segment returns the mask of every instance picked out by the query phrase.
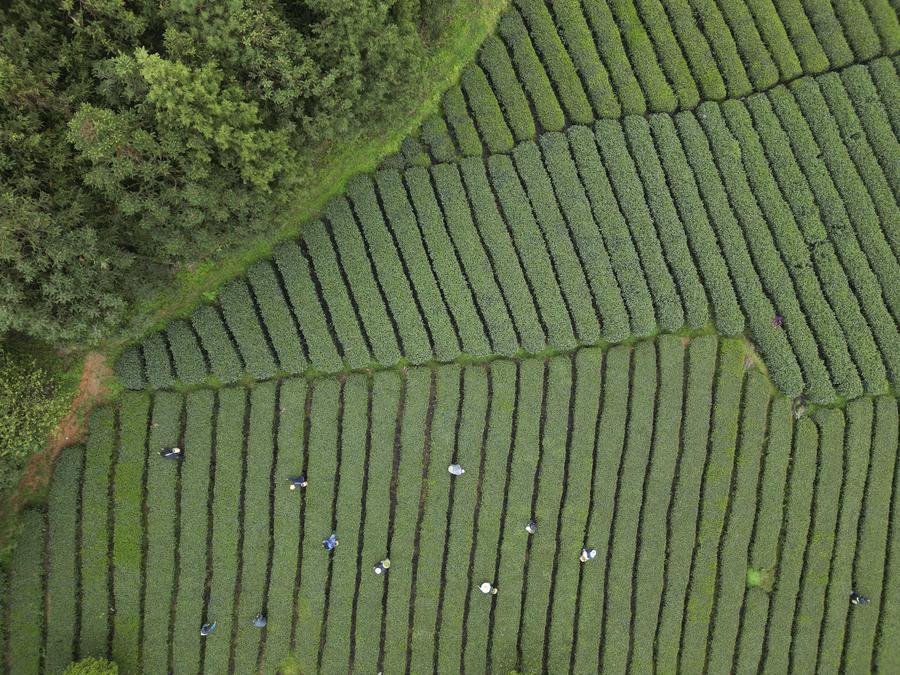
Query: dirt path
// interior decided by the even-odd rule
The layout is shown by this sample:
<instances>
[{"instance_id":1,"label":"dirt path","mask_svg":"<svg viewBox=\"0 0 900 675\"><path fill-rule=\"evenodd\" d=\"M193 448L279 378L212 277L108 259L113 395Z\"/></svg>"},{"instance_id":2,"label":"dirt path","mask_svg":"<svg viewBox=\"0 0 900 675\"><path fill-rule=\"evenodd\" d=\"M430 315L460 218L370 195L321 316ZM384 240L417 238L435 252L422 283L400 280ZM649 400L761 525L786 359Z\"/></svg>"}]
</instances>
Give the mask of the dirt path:
<instances>
[{"instance_id":1,"label":"dirt path","mask_svg":"<svg viewBox=\"0 0 900 675\"><path fill-rule=\"evenodd\" d=\"M51 478L55 459L64 448L82 442L86 435L86 424L89 414L93 407L104 400L109 393L108 382L113 375L104 355L97 352L90 352L85 358L78 392L71 404L70 411L52 432L49 446L32 457L20 481L14 503L16 507L27 502L32 495L41 493Z\"/></svg>"}]
</instances>

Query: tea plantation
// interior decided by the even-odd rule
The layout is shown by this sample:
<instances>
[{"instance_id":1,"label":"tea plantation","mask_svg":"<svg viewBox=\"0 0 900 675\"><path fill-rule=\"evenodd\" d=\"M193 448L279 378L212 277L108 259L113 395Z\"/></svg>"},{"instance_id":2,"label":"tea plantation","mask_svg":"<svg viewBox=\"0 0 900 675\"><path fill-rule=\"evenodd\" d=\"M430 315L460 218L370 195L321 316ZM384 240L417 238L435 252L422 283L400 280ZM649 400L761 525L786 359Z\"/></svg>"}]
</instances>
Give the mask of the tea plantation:
<instances>
[{"instance_id":1,"label":"tea plantation","mask_svg":"<svg viewBox=\"0 0 900 675\"><path fill-rule=\"evenodd\" d=\"M59 457L46 509L32 509L2 589L0 664L8 673L61 673L74 658L106 655L125 673L671 673L900 673L900 452L897 392L900 385L900 30L895 3L882 0L515 0L435 114L374 175L357 177L302 233L220 289L218 297L124 351L116 367L126 393L91 416L88 442ZM167 462L159 451L183 447L182 459ZM341 544L329 553L322 542L334 532ZM291 490L290 479L302 474L309 485ZM851 605L851 591L871 600Z\"/></svg>"}]
</instances>

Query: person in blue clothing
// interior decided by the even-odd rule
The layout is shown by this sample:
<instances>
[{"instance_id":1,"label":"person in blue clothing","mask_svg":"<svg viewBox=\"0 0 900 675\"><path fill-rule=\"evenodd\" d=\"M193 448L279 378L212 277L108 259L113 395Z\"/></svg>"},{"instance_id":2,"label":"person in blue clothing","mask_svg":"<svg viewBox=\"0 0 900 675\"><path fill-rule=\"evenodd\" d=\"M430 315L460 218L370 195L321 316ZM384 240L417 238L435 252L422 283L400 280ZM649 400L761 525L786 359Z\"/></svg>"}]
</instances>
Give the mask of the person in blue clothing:
<instances>
[{"instance_id":1,"label":"person in blue clothing","mask_svg":"<svg viewBox=\"0 0 900 675\"><path fill-rule=\"evenodd\" d=\"M181 448L177 447L165 447L160 450L160 456L165 459L174 460L180 460L183 458L183 454Z\"/></svg>"},{"instance_id":2,"label":"person in blue clothing","mask_svg":"<svg viewBox=\"0 0 900 675\"><path fill-rule=\"evenodd\" d=\"M207 636L215 630L217 625L215 621L211 623L203 623L200 630L200 634L203 638Z\"/></svg>"},{"instance_id":3,"label":"person in blue clothing","mask_svg":"<svg viewBox=\"0 0 900 675\"><path fill-rule=\"evenodd\" d=\"M301 474L300 476L292 477L289 478L290 488L291 490L295 490L299 488L304 488L309 484L305 476Z\"/></svg>"},{"instance_id":4,"label":"person in blue clothing","mask_svg":"<svg viewBox=\"0 0 900 675\"><path fill-rule=\"evenodd\" d=\"M870 599L868 597L858 593L855 591L850 592L850 603L856 606L861 605L865 605L870 603Z\"/></svg>"},{"instance_id":5,"label":"person in blue clothing","mask_svg":"<svg viewBox=\"0 0 900 675\"><path fill-rule=\"evenodd\" d=\"M264 628L267 624L267 620L265 616L262 612L259 612L254 619L253 623L255 627L260 628Z\"/></svg>"},{"instance_id":6,"label":"person in blue clothing","mask_svg":"<svg viewBox=\"0 0 900 675\"><path fill-rule=\"evenodd\" d=\"M339 545L339 541L337 538L335 533L332 533L327 539L322 542L324 548L328 551L332 551Z\"/></svg>"}]
</instances>

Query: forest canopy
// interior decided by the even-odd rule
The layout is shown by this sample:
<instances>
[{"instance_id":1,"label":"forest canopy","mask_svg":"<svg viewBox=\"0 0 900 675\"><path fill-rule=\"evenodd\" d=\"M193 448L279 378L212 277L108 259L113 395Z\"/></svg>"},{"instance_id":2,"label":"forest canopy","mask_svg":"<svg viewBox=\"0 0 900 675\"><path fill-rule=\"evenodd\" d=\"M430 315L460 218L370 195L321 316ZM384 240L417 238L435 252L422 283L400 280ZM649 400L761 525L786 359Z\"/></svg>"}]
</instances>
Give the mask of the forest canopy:
<instances>
[{"instance_id":1,"label":"forest canopy","mask_svg":"<svg viewBox=\"0 0 900 675\"><path fill-rule=\"evenodd\" d=\"M0 335L12 330L60 344L89 344L103 339L122 323L130 302L147 288L170 277L175 266L217 255L233 243L269 229L278 212L290 204L293 189L312 171L314 158L341 137L389 117L392 104L412 88L454 2L433 0L13 0L0 4Z\"/></svg>"}]
</instances>

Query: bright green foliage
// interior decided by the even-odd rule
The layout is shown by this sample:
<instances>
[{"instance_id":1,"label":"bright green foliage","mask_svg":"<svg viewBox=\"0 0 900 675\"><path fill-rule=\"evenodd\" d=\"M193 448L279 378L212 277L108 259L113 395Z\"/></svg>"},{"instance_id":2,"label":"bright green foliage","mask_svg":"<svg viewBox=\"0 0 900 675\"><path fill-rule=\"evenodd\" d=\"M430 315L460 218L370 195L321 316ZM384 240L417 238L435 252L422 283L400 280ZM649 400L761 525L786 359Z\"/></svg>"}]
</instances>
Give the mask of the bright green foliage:
<instances>
[{"instance_id":1,"label":"bright green foliage","mask_svg":"<svg viewBox=\"0 0 900 675\"><path fill-rule=\"evenodd\" d=\"M574 127L567 132L572 154L592 209L595 221L602 236L621 294L630 316L630 333L639 336L652 335L656 330L655 314L649 290L632 239L623 216L617 204L608 176L598 153L594 136L587 128Z\"/></svg>"},{"instance_id":2,"label":"bright green foliage","mask_svg":"<svg viewBox=\"0 0 900 675\"><path fill-rule=\"evenodd\" d=\"M64 670L64 675L118 675L119 671L118 665L114 662L101 658L87 657L71 664Z\"/></svg>"},{"instance_id":3,"label":"bright green foliage","mask_svg":"<svg viewBox=\"0 0 900 675\"><path fill-rule=\"evenodd\" d=\"M819 42L827 55L831 68L839 68L847 65L852 62L854 57L845 37L842 27L835 15L832 3L816 2L804 2L806 13Z\"/></svg>"},{"instance_id":4,"label":"bright green foliage","mask_svg":"<svg viewBox=\"0 0 900 675\"><path fill-rule=\"evenodd\" d=\"M898 666L898 655L892 647L897 636L897 608L895 604L900 592L897 576L897 565L900 558L900 547L896 536L889 534L886 550L885 569L881 605L882 616L880 617L883 622L876 632L876 641L873 667L880 672L888 672ZM891 510L887 516L890 523L896 523L900 506L900 501L896 497L900 482L900 473L895 462ZM888 428L883 435L879 437L879 442L888 446L892 441L897 448L897 435ZM881 404L887 407L885 413L889 424L891 414L896 415L896 407L892 414L889 404Z\"/></svg>"},{"instance_id":5,"label":"bright green foliage","mask_svg":"<svg viewBox=\"0 0 900 675\"><path fill-rule=\"evenodd\" d=\"M560 349L574 347L573 323L568 306L563 299L556 270L552 266L547 250L547 245L528 206L519 178L509 156L494 156L489 159L488 166L491 185L502 210L502 216L513 237L513 241L521 258L524 271L533 291L537 308L546 323L549 344Z\"/></svg>"},{"instance_id":6,"label":"bright green foliage","mask_svg":"<svg viewBox=\"0 0 900 675\"><path fill-rule=\"evenodd\" d=\"M325 225L322 221L316 221L307 225L304 230L304 236L300 244L301 251L315 281L317 294L321 288L322 302L327 308L327 319L336 334L336 343L340 345L343 360L354 368L366 367L372 360L368 341L364 337L363 328L351 302L330 237Z\"/></svg>"},{"instance_id":7,"label":"bright green foliage","mask_svg":"<svg viewBox=\"0 0 900 675\"><path fill-rule=\"evenodd\" d=\"M577 71L561 39L555 24L543 0L516 0L516 5L526 23L530 35L558 95L560 104L565 110L569 121L576 124L587 124L593 121L594 116Z\"/></svg>"},{"instance_id":8,"label":"bright green foliage","mask_svg":"<svg viewBox=\"0 0 900 675\"><path fill-rule=\"evenodd\" d=\"M489 255L498 284L502 291L522 346L532 353L546 348L546 329L541 321L533 290L523 271L522 264L510 232L509 224L503 220L483 162L472 160L461 163L462 175L476 227L481 236L485 250ZM435 174L442 194L447 192L439 178L441 174L436 169ZM449 180L454 180L453 172L443 171ZM452 212L448 210L448 218L452 224Z\"/></svg>"},{"instance_id":9,"label":"bright green foliage","mask_svg":"<svg viewBox=\"0 0 900 675\"><path fill-rule=\"evenodd\" d=\"M829 60L817 35L812 26L804 8L801 0L772 0L775 8L782 20L789 38L796 51L804 72L814 74L819 73L829 68Z\"/></svg>"},{"instance_id":10,"label":"bright green foliage","mask_svg":"<svg viewBox=\"0 0 900 675\"><path fill-rule=\"evenodd\" d=\"M677 283L677 290L683 301L684 311L683 322L692 328L700 328L709 321L708 302L688 245L686 234L672 200L654 144L649 124L644 118L634 116L625 119L624 129L630 151L639 172L654 225L667 262Z\"/></svg>"},{"instance_id":11,"label":"bright green foliage","mask_svg":"<svg viewBox=\"0 0 900 675\"><path fill-rule=\"evenodd\" d=\"M212 374L222 382L231 383L235 382L241 377L243 366L240 357L217 308L209 305L201 305L194 313L192 317L192 324L198 335L204 351L209 358Z\"/></svg>"},{"instance_id":12,"label":"bright green foliage","mask_svg":"<svg viewBox=\"0 0 900 675\"><path fill-rule=\"evenodd\" d=\"M343 364L329 326L327 317L323 309L322 300L318 297L307 260L302 255L299 247L292 243L286 243L275 249L274 262L284 285L284 291L304 337L310 363L314 369L329 372L335 372L342 369Z\"/></svg>"},{"instance_id":13,"label":"bright green foliage","mask_svg":"<svg viewBox=\"0 0 900 675\"><path fill-rule=\"evenodd\" d=\"M667 12L660 0L639 0L635 3L654 45L654 50L678 100L679 106L683 108L693 108L699 101L699 92L683 53L670 24Z\"/></svg>"},{"instance_id":14,"label":"bright green foliage","mask_svg":"<svg viewBox=\"0 0 900 675\"><path fill-rule=\"evenodd\" d=\"M260 321L248 285L242 279L228 283L220 292L219 297L224 318L242 356L247 373L258 379L266 379L275 375L277 367L272 350Z\"/></svg>"},{"instance_id":15,"label":"bright green foliage","mask_svg":"<svg viewBox=\"0 0 900 675\"><path fill-rule=\"evenodd\" d=\"M513 155L517 170L524 183L535 219L542 231L571 314L578 340L582 343L593 344L599 342L600 330L597 311L591 300L581 261L577 255L569 232L558 205L550 178L543 163L539 148L531 142L519 145Z\"/></svg>"},{"instance_id":16,"label":"bright green foliage","mask_svg":"<svg viewBox=\"0 0 900 675\"><path fill-rule=\"evenodd\" d=\"M745 65L748 76L755 90L764 90L779 82L779 73L772 58L763 43L755 22L746 3L739 0L721 0L720 7L734 37L737 48Z\"/></svg>"},{"instance_id":17,"label":"bright green foliage","mask_svg":"<svg viewBox=\"0 0 900 675\"><path fill-rule=\"evenodd\" d=\"M475 120L488 151L494 153L511 151L514 143L512 135L504 120L499 104L484 73L478 65L472 64L463 71L461 84L464 89Z\"/></svg>"},{"instance_id":18,"label":"bright green foliage","mask_svg":"<svg viewBox=\"0 0 900 675\"><path fill-rule=\"evenodd\" d=\"M435 161L439 163L446 162L452 162L457 158L456 153L456 149L450 136L446 122L439 115L435 114L430 116L424 121L420 132L422 141L425 143Z\"/></svg>"},{"instance_id":19,"label":"bright green foliage","mask_svg":"<svg viewBox=\"0 0 900 675\"><path fill-rule=\"evenodd\" d=\"M535 120L529 107L529 103L515 72L505 45L496 35L492 35L483 44L479 53L479 61L485 72L489 77L492 88L504 113L510 129L517 141L533 138L536 134Z\"/></svg>"},{"instance_id":20,"label":"bright green foliage","mask_svg":"<svg viewBox=\"0 0 900 675\"><path fill-rule=\"evenodd\" d=\"M273 422L276 411L276 382L265 382L252 389L250 397L249 425L245 430L245 465L241 514L242 547L239 552L240 566L238 572L240 595L236 599L234 619L231 636L235 672L252 672L256 666L261 631L252 622L258 612L265 609L265 586L269 554L272 544L270 537L270 493L276 486L271 485L271 475L274 458Z\"/></svg>"},{"instance_id":21,"label":"bright green foliage","mask_svg":"<svg viewBox=\"0 0 900 675\"><path fill-rule=\"evenodd\" d=\"M146 486L146 557L143 569L145 576L145 609L142 640L144 647L141 668L144 672L161 672L171 669L167 653L148 646L169 644L171 612L175 602L177 510L178 506L176 487L181 466L180 461L164 460L158 453L162 447L181 446L184 402L182 396L169 392L158 392L154 398L148 447ZM183 451L186 455L189 449L185 447Z\"/></svg>"},{"instance_id":22,"label":"bright green foliage","mask_svg":"<svg viewBox=\"0 0 900 675\"><path fill-rule=\"evenodd\" d=\"M460 87L456 86L450 88L442 98L442 105L445 117L462 155L467 156L480 156L483 151L482 144L477 130L472 119L469 114L464 96Z\"/></svg>"},{"instance_id":23,"label":"bright green foliage","mask_svg":"<svg viewBox=\"0 0 900 675\"><path fill-rule=\"evenodd\" d=\"M49 561L47 577L47 639L45 645L45 666L48 672L61 672L73 657L75 631L78 609L75 584L76 562L79 485L84 458L84 447L76 446L62 451L55 464L52 484L48 499L48 543Z\"/></svg>"},{"instance_id":24,"label":"bright green foliage","mask_svg":"<svg viewBox=\"0 0 900 675\"><path fill-rule=\"evenodd\" d=\"M258 263L248 270L248 280L258 307L261 321L265 326L279 363L279 369L293 374L302 373L305 369L306 365L301 344L301 338L290 309L287 304L272 266L267 263Z\"/></svg>"},{"instance_id":25,"label":"bright green foliage","mask_svg":"<svg viewBox=\"0 0 900 675\"><path fill-rule=\"evenodd\" d=\"M720 69L730 98L735 98L747 95L752 89L745 67L738 54L734 38L731 31L720 12L718 4L710 0L689 0L694 11L698 16Z\"/></svg>"},{"instance_id":26,"label":"bright green foliage","mask_svg":"<svg viewBox=\"0 0 900 675\"><path fill-rule=\"evenodd\" d=\"M198 384L204 381L207 374L207 369L204 358L196 338L189 324L182 320L176 320L169 324L166 331L166 338L170 346L176 375L178 380L185 384Z\"/></svg>"},{"instance_id":27,"label":"bright green foliage","mask_svg":"<svg viewBox=\"0 0 900 675\"><path fill-rule=\"evenodd\" d=\"M444 294L439 286L414 213L408 199L406 191L399 174L395 172L380 172L376 177L377 188L383 205L386 223L396 240L400 257L404 261L409 280L428 326L434 356L437 360L448 361L459 355L460 347L457 332L446 306ZM438 209L432 199L432 209Z\"/></svg>"},{"instance_id":28,"label":"bright green foliage","mask_svg":"<svg viewBox=\"0 0 900 675\"><path fill-rule=\"evenodd\" d=\"M156 389L169 387L174 381L175 375L166 338L162 333L153 333L144 341L143 352L148 383L152 387Z\"/></svg>"},{"instance_id":29,"label":"bright green foliage","mask_svg":"<svg viewBox=\"0 0 900 675\"><path fill-rule=\"evenodd\" d=\"M557 200L561 208L596 304L604 339L611 341L618 341L629 332L626 309L602 239L599 233L585 190L578 175L578 169L572 157L566 135L549 133L541 136L541 148L545 165L550 175Z\"/></svg>"},{"instance_id":30,"label":"bright green foliage","mask_svg":"<svg viewBox=\"0 0 900 675\"><path fill-rule=\"evenodd\" d=\"M101 655L106 653L108 629L111 618L109 614L109 598L110 592L108 570L111 562L108 557L108 519L110 510L115 506L109 502L109 495L112 460L116 443L115 408L108 406L94 411L90 419L80 497L82 524L81 531L80 554L81 567L79 571L81 595L80 616L80 642L75 651L82 656L91 655Z\"/></svg>"},{"instance_id":31,"label":"bright green foliage","mask_svg":"<svg viewBox=\"0 0 900 675\"><path fill-rule=\"evenodd\" d=\"M804 72L810 74L819 72L824 68L814 69L810 67L803 68L797 54L803 50L792 43L787 31L787 27L778 13L773 0L748 0L747 7L752 15L759 30L760 37L767 47L768 52L778 69L778 75L782 81L796 78ZM811 39L824 61L824 56L812 35ZM827 66L827 61L822 64Z\"/></svg>"},{"instance_id":32,"label":"bright green foliage","mask_svg":"<svg viewBox=\"0 0 900 675\"><path fill-rule=\"evenodd\" d=\"M543 66L536 53L526 27L519 13L513 9L505 13L501 18L498 29L510 52L510 56L525 89L534 107L538 123L543 131L559 131L564 127L566 120Z\"/></svg>"},{"instance_id":33,"label":"bright green foliage","mask_svg":"<svg viewBox=\"0 0 900 675\"><path fill-rule=\"evenodd\" d=\"M116 612L113 616L113 646L112 653L114 660L129 672L137 670L139 649L141 604L141 563L143 552L143 516L140 503L143 498L143 480L152 451L147 434L150 423L150 396L143 393L128 393L122 400L119 415L120 441L113 482L112 496L117 508L114 520L112 556L114 565L113 584Z\"/></svg>"},{"instance_id":34,"label":"bright green foliage","mask_svg":"<svg viewBox=\"0 0 900 675\"><path fill-rule=\"evenodd\" d=\"M853 2L849 0L834 0L833 5L836 14L843 28L844 33L853 52L855 60L868 60L878 55L881 51L881 45L879 39L871 22L865 6L862 2Z\"/></svg>"},{"instance_id":35,"label":"bright green foliage","mask_svg":"<svg viewBox=\"0 0 900 675\"><path fill-rule=\"evenodd\" d=\"M479 233L475 229L465 191L457 167L437 166L432 169L432 177L444 216L447 229L454 242L476 299L482 310L494 352L512 357L520 347L505 299L495 277L491 259L480 243Z\"/></svg>"},{"instance_id":36,"label":"bright green foliage","mask_svg":"<svg viewBox=\"0 0 900 675\"><path fill-rule=\"evenodd\" d=\"M470 355L481 356L489 354L491 350L487 339L485 322L474 300L471 289L461 268L454 244L447 231L445 221L436 197L429 173L423 169L413 169L405 176L407 187L432 268L446 305L454 320L454 325L462 350Z\"/></svg>"},{"instance_id":37,"label":"bright green foliage","mask_svg":"<svg viewBox=\"0 0 900 675\"><path fill-rule=\"evenodd\" d=\"M41 641L43 626L42 574L46 527L44 514L35 510L28 510L21 519L24 537L17 547L9 570L9 603L8 618L10 634L16 636L9 641L8 664L12 672L33 673L39 672L42 659L42 648Z\"/></svg>"},{"instance_id":38,"label":"bright green foliage","mask_svg":"<svg viewBox=\"0 0 900 675\"><path fill-rule=\"evenodd\" d=\"M890 540L889 528L898 444L898 410L896 398L890 397L879 397L875 403L874 428L871 443L871 455L863 508L860 518L857 543L853 567L853 582L872 598L881 598L885 588L884 577L887 549L884 542ZM849 672L871 671L875 640L880 616L867 616L851 613L848 620L846 640L840 662L841 668Z\"/></svg>"},{"instance_id":39,"label":"bright green foliage","mask_svg":"<svg viewBox=\"0 0 900 675\"><path fill-rule=\"evenodd\" d=\"M341 198L331 202L327 208L326 213L337 248L339 263L347 280L365 331L369 338L373 357L383 365L392 365L398 361L404 346L395 321L388 315L383 292L375 277L375 272L368 257L369 253L359 231L355 216L347 200ZM415 355L417 351L414 345L410 345L410 354Z\"/></svg>"},{"instance_id":40,"label":"bright green foliage","mask_svg":"<svg viewBox=\"0 0 900 675\"><path fill-rule=\"evenodd\" d=\"M421 310L413 296L406 270L399 256L399 252L386 225L375 194L373 183L367 180L358 180L351 183L348 193L358 220L366 249L374 263L379 283L387 299L388 307L402 339L403 355L416 365L433 359L433 350L424 327L424 322Z\"/></svg>"},{"instance_id":41,"label":"bright green foliage","mask_svg":"<svg viewBox=\"0 0 900 675\"><path fill-rule=\"evenodd\" d=\"M654 301L656 317L660 327L666 331L673 331L684 324L684 316L680 299L667 262L664 256L647 203L646 194L629 153L622 127L618 122L600 120L595 128L597 144L618 205L622 212L639 256L641 267Z\"/></svg>"},{"instance_id":42,"label":"bright green foliage","mask_svg":"<svg viewBox=\"0 0 900 675\"><path fill-rule=\"evenodd\" d=\"M559 36L566 47L573 64L577 70L595 112L599 117L618 117L622 111L610 81L609 75L597 52L593 37L579 3L575 0L552 0L546 8L552 10L559 28ZM546 19L540 11L531 8L536 24L546 26ZM633 104L630 100L625 112L634 112L630 109ZM552 28L553 33L558 29Z\"/></svg>"},{"instance_id":43,"label":"bright green foliage","mask_svg":"<svg viewBox=\"0 0 900 675\"><path fill-rule=\"evenodd\" d=\"M213 457L214 416L217 393L201 390L186 395L186 415L184 441L185 451L181 474L182 487L181 494L179 531L180 535L179 546L178 588L176 597L173 633L173 665L176 673L195 672L199 667L199 627L204 621L203 612L207 564L208 521L207 512L212 492L210 470Z\"/></svg>"}]
</instances>

